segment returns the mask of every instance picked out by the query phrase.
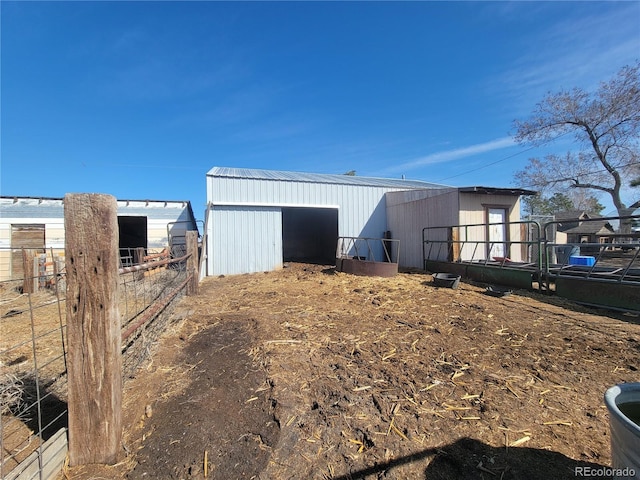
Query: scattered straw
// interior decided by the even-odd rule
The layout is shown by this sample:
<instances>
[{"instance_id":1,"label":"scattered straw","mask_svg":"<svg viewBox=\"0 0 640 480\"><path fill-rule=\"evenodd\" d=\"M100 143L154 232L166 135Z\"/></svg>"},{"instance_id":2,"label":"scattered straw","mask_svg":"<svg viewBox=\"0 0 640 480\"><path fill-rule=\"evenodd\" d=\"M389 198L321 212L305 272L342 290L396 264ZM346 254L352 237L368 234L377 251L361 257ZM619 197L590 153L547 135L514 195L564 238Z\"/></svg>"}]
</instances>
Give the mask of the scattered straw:
<instances>
[{"instance_id":1,"label":"scattered straw","mask_svg":"<svg viewBox=\"0 0 640 480\"><path fill-rule=\"evenodd\" d=\"M508 445L511 447L515 447L523 444L527 442L531 439L531 437L527 435L528 436L524 436L517 440L516 440Z\"/></svg>"},{"instance_id":2,"label":"scattered straw","mask_svg":"<svg viewBox=\"0 0 640 480\"><path fill-rule=\"evenodd\" d=\"M353 391L356 392L364 391L369 389L372 388L370 385L366 385L368 386L363 386L354 388Z\"/></svg>"},{"instance_id":3,"label":"scattered straw","mask_svg":"<svg viewBox=\"0 0 640 480\"><path fill-rule=\"evenodd\" d=\"M558 425L571 426L573 425L571 421L565 420L555 420L557 421L552 421L544 422L543 425L550 425L548 426Z\"/></svg>"}]
</instances>

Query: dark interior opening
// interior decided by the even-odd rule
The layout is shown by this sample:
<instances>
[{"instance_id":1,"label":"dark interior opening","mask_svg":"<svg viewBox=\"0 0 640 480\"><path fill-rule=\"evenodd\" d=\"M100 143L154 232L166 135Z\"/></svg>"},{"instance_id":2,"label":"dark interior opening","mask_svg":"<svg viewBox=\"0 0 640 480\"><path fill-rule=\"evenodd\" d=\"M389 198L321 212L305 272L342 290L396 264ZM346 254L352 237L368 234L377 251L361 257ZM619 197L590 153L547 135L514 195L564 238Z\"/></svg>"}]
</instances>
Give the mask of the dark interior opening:
<instances>
[{"instance_id":1,"label":"dark interior opening","mask_svg":"<svg viewBox=\"0 0 640 480\"><path fill-rule=\"evenodd\" d=\"M288 207L282 209L282 217L283 261L300 262L327 265L334 265L338 235L338 209L322 208Z\"/></svg>"},{"instance_id":2,"label":"dark interior opening","mask_svg":"<svg viewBox=\"0 0 640 480\"><path fill-rule=\"evenodd\" d=\"M147 216L118 216L119 238L120 257L132 257L135 253L135 249L142 246L146 251L148 243Z\"/></svg>"}]
</instances>

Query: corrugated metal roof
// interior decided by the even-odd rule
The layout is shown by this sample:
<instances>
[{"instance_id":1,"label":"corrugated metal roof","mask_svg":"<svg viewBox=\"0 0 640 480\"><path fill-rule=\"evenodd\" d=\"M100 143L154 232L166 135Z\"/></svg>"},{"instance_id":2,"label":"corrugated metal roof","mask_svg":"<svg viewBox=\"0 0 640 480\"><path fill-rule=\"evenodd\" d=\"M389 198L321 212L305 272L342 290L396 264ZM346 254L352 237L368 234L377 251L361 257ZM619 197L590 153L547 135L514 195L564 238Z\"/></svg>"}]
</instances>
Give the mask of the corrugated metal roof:
<instances>
[{"instance_id":1,"label":"corrugated metal roof","mask_svg":"<svg viewBox=\"0 0 640 480\"><path fill-rule=\"evenodd\" d=\"M393 179L332 174L325 174L257 169L236 168L226 167L213 167L207 174L207 176L215 177L281 181L315 183L384 187L412 189L439 188L444 188L448 186L444 185L414 180Z\"/></svg>"},{"instance_id":2,"label":"corrugated metal roof","mask_svg":"<svg viewBox=\"0 0 640 480\"><path fill-rule=\"evenodd\" d=\"M52 201L63 201L63 197L48 197L26 196L0 196L0 200L5 201L13 201L14 204L21 200L26 201L37 201L40 203L47 200ZM167 204L172 203L181 203L183 208L187 203L191 201L185 200L161 200L139 199L135 200L129 199L117 199L118 202L143 202L148 204L151 203L163 203Z\"/></svg>"},{"instance_id":3,"label":"corrugated metal roof","mask_svg":"<svg viewBox=\"0 0 640 480\"><path fill-rule=\"evenodd\" d=\"M64 214L63 198L46 197L0 196L0 218L63 218ZM191 218L195 219L191 205L189 201L151 200L123 200L117 199L118 213L124 215L144 215L162 219L176 219L176 212L188 211Z\"/></svg>"}]
</instances>

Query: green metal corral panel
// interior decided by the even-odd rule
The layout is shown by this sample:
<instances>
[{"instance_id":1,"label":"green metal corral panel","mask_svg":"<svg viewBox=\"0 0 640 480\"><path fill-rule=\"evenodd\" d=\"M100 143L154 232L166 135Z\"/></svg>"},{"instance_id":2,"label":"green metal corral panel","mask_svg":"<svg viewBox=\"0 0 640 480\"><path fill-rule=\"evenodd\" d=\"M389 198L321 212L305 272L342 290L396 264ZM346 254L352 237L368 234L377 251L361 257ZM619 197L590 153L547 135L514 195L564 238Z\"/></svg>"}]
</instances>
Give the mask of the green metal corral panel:
<instances>
[{"instance_id":1,"label":"green metal corral panel","mask_svg":"<svg viewBox=\"0 0 640 480\"><path fill-rule=\"evenodd\" d=\"M581 303L625 310L640 311L640 285L624 284L619 283L585 279L573 277L555 277L556 295Z\"/></svg>"},{"instance_id":2,"label":"green metal corral panel","mask_svg":"<svg viewBox=\"0 0 640 480\"><path fill-rule=\"evenodd\" d=\"M426 263L425 269L433 273L450 273L458 275L465 277L467 276L467 264L450 262L438 261L427 260Z\"/></svg>"},{"instance_id":3,"label":"green metal corral panel","mask_svg":"<svg viewBox=\"0 0 640 480\"><path fill-rule=\"evenodd\" d=\"M524 289L532 289L533 272L529 270L524 270L485 265L468 265L467 270L467 276L472 279L485 283L495 284Z\"/></svg>"}]
</instances>

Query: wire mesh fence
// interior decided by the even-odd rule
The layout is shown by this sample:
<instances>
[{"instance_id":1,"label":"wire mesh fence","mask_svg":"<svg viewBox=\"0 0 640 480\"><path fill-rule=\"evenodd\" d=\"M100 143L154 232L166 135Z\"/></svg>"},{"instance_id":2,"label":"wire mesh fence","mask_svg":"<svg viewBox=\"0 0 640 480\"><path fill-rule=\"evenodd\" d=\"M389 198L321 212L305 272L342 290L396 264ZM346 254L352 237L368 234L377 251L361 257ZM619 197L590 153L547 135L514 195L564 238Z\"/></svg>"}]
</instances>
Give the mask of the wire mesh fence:
<instances>
[{"instance_id":1,"label":"wire mesh fence","mask_svg":"<svg viewBox=\"0 0 640 480\"><path fill-rule=\"evenodd\" d=\"M2 448L0 463L0 475L5 478L36 451L41 450L46 441L66 425L66 358L64 298L64 270L61 252L47 251L25 251L0 251L0 270L5 272L5 279L0 282L0 365L2 372L0 379L1 436ZM15 274L17 262L21 262L21 279Z\"/></svg>"},{"instance_id":2,"label":"wire mesh fence","mask_svg":"<svg viewBox=\"0 0 640 480\"><path fill-rule=\"evenodd\" d=\"M49 445L67 427L67 359L68 345L66 339L66 283L64 250L48 250L0 249L0 400L1 419L0 426L0 478L45 478L55 462L63 462L66 454L66 442L57 442L53 453L45 451ZM118 288L118 304L122 328L123 375L125 379L133 376L137 368L150 356L153 344L169 324L174 303L183 294L188 278L186 266L187 258L184 245L149 253L143 248L121 250Z\"/></svg>"},{"instance_id":3,"label":"wire mesh fence","mask_svg":"<svg viewBox=\"0 0 640 480\"><path fill-rule=\"evenodd\" d=\"M171 319L172 303L183 294L188 278L186 266L187 260L185 246L179 245L148 255L134 255L138 263L126 266L126 261L120 269L119 284L119 300L122 329L123 367L125 378L133 375L138 367L151 356L151 347L166 328ZM131 256L129 251L121 251L121 258Z\"/></svg>"}]
</instances>

